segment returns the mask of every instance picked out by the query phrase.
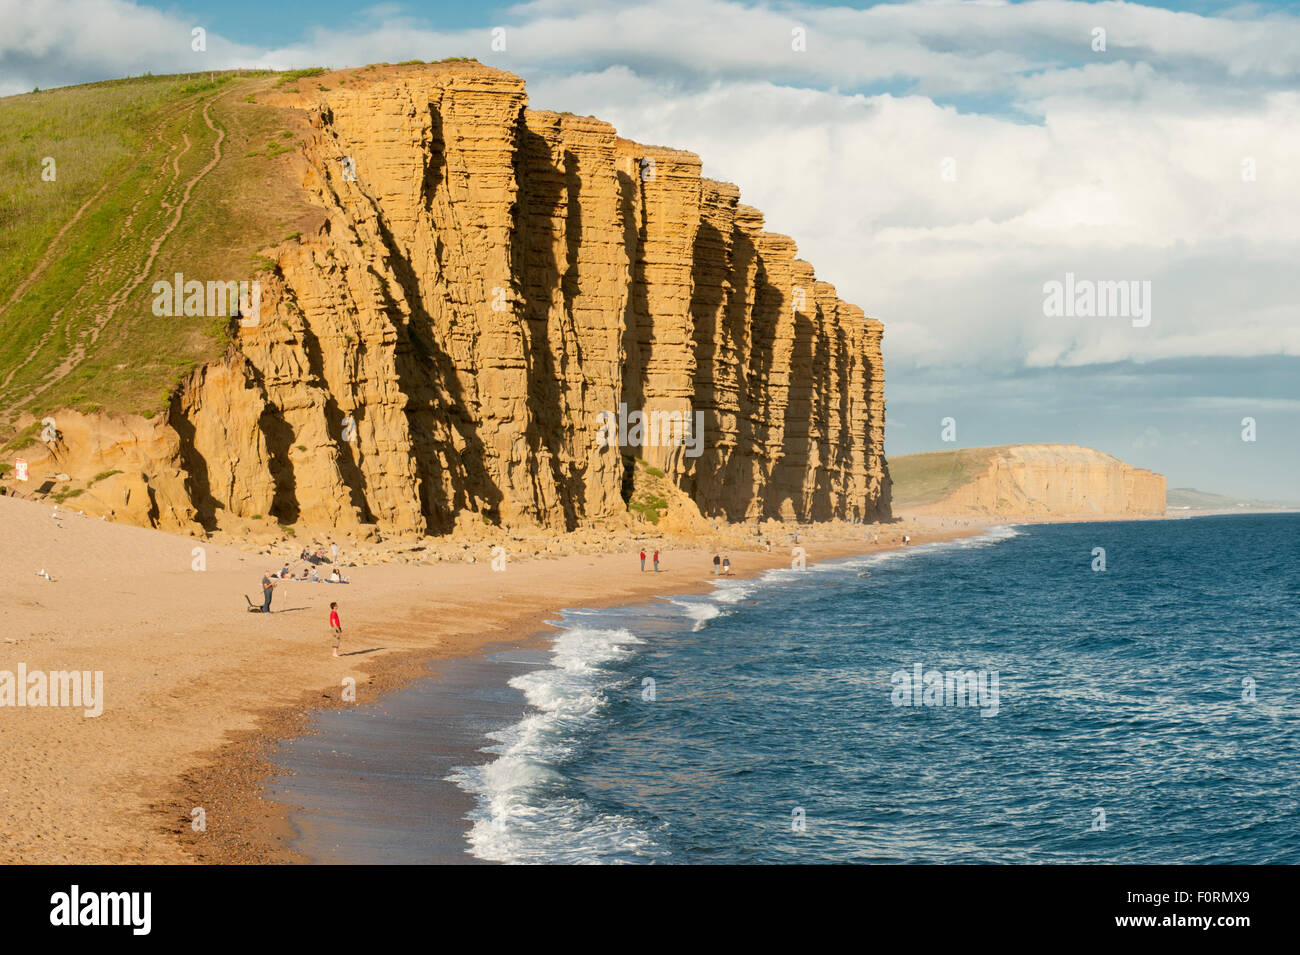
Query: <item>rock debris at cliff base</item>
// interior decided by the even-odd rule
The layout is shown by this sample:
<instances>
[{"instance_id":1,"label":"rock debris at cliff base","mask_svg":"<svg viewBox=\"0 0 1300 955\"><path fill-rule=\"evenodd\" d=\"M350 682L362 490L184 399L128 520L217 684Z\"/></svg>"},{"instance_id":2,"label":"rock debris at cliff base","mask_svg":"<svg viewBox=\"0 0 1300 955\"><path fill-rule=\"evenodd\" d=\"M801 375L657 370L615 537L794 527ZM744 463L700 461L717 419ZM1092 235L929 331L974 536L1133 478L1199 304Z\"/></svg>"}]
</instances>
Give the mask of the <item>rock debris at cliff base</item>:
<instances>
[{"instance_id":1,"label":"rock debris at cliff base","mask_svg":"<svg viewBox=\"0 0 1300 955\"><path fill-rule=\"evenodd\" d=\"M564 531L625 518L636 458L672 486L675 508L703 519L872 520L890 517L880 324L845 302L802 261L791 238L764 231L762 213L741 203L737 187L701 178L699 156L632 143L598 119L528 109L520 78L472 63L348 73L348 83L267 98L272 104L304 111L313 128L295 172L320 215L319 228L274 248L274 271L261 275L260 319L240 329L225 357L197 368L179 387L165 421L121 427L122 441L86 434L87 447L64 446L63 459L119 470L81 503L132 523L197 531L254 519L354 531L369 525L400 534L447 533L466 521ZM610 448L597 441L598 416L624 407L703 423L697 457L679 442Z\"/></svg>"}]
</instances>

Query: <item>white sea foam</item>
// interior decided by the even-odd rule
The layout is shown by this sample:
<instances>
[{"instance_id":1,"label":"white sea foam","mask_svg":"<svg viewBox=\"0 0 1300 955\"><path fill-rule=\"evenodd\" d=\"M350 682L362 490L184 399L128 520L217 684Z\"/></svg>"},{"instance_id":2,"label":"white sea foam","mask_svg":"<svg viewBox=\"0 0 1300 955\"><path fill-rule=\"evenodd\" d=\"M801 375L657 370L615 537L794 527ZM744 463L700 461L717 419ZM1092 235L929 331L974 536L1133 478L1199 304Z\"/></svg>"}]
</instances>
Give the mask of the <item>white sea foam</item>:
<instances>
[{"instance_id":1,"label":"white sea foam","mask_svg":"<svg viewBox=\"0 0 1300 955\"><path fill-rule=\"evenodd\" d=\"M761 580L755 579L748 579L744 580L722 580L715 582L715 591L711 596L722 604L736 604L747 598L757 591Z\"/></svg>"},{"instance_id":2,"label":"white sea foam","mask_svg":"<svg viewBox=\"0 0 1300 955\"><path fill-rule=\"evenodd\" d=\"M483 750L497 757L484 765L457 768L449 778L477 798L469 838L471 853L485 860L508 862L614 862L648 858L661 854L652 837L627 817L597 811L588 801L567 791L564 768L594 731L594 723L614 690L637 693L625 674L609 666L631 657L642 641L627 630L580 626L555 637L548 666L515 677L509 684L523 692L532 710L515 725L488 735L495 742Z\"/></svg>"},{"instance_id":3,"label":"white sea foam","mask_svg":"<svg viewBox=\"0 0 1300 955\"><path fill-rule=\"evenodd\" d=\"M734 607L747 599L760 590L765 581L771 581L771 570L755 578L739 579L714 579L714 590L710 594L668 598L670 602L681 609L686 616L693 621L692 632L699 632L712 620L729 615Z\"/></svg>"},{"instance_id":4,"label":"white sea foam","mask_svg":"<svg viewBox=\"0 0 1300 955\"><path fill-rule=\"evenodd\" d=\"M837 567L862 568L939 552L995 545L1020 535L1015 526L998 525L986 529L983 533L949 540L919 543L842 560L834 560L815 565L820 569L832 570Z\"/></svg>"},{"instance_id":5,"label":"white sea foam","mask_svg":"<svg viewBox=\"0 0 1300 955\"><path fill-rule=\"evenodd\" d=\"M681 609L687 617L693 621L692 632L697 632L703 629L708 622L725 614L721 607L707 599L693 598L672 598L670 602Z\"/></svg>"},{"instance_id":6,"label":"white sea foam","mask_svg":"<svg viewBox=\"0 0 1300 955\"><path fill-rule=\"evenodd\" d=\"M616 666L634 655L642 640L626 629L597 626L607 611L566 611L566 620L573 627L555 637L548 666L514 677L509 684L523 692L531 710L518 723L488 736L492 742L482 750L496 757L483 765L457 768L449 778L477 799L469 839L471 854L484 860L524 863L585 863L642 861L668 855L651 834L625 815L600 811L589 800L574 794L564 768L588 744L613 693L639 694L635 679ZM698 631L767 587L792 583L810 571L851 571L940 550L995 544L1018 535L1014 527L1000 525L975 536L813 564L804 569L776 568L753 578L716 580L712 594L669 598Z\"/></svg>"}]
</instances>

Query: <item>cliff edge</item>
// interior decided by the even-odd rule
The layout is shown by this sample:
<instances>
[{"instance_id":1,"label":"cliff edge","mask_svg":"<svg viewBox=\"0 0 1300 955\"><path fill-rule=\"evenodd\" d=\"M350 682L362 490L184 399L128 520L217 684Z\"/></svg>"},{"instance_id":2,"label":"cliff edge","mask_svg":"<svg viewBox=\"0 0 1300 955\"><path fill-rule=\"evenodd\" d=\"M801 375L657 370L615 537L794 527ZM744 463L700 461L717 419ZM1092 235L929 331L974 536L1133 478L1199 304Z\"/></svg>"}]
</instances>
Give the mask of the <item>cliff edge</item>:
<instances>
[{"instance_id":1,"label":"cliff edge","mask_svg":"<svg viewBox=\"0 0 1300 955\"><path fill-rule=\"evenodd\" d=\"M1132 466L1108 454L1078 445L1021 445L955 450L901 456L890 459L890 470L894 485L894 508L911 514L1037 518L1119 516L1162 516L1165 512L1165 476Z\"/></svg>"},{"instance_id":2,"label":"cliff edge","mask_svg":"<svg viewBox=\"0 0 1300 955\"><path fill-rule=\"evenodd\" d=\"M329 73L246 97L298 130L294 154L275 168L314 214L298 217L303 230L268 250L256 322L233 314L226 352L185 375L156 420L59 411L57 434L27 447L33 474L61 472L62 494L80 493L75 507L136 524L192 530L234 527L251 520L355 531L371 526L402 534L445 533L463 521L564 530L626 518L637 462L664 475L705 517L727 519L870 520L890 517L880 325L817 278L789 237L765 231L762 213L741 203L736 186L700 177L701 160L691 153L627 141L598 119L529 109L522 79L472 62L412 65ZM156 279L181 271L175 255L159 257ZM625 427L636 412L647 424Z\"/></svg>"}]
</instances>

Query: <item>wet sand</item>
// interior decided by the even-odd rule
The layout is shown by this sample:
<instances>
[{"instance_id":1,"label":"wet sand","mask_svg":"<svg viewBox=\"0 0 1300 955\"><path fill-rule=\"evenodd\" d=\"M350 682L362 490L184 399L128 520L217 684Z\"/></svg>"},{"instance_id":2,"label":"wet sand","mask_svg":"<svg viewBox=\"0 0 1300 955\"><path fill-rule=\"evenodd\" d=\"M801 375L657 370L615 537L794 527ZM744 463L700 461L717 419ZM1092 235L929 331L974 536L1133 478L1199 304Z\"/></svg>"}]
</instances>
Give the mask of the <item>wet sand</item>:
<instances>
[{"instance_id":1,"label":"wet sand","mask_svg":"<svg viewBox=\"0 0 1300 955\"><path fill-rule=\"evenodd\" d=\"M447 778L456 767L484 763L492 757L481 752L487 733L516 723L527 708L523 693L508 686L511 677L545 664L550 655L541 648L528 649L514 644L485 648L484 654L443 661L425 678L374 703L357 709L317 714L311 735L282 742L269 758L285 775L277 775L268 786L269 797L285 805L293 834L292 848L312 862L372 864L469 864L481 861L466 853L467 814L476 806L472 797Z\"/></svg>"},{"instance_id":2,"label":"wet sand","mask_svg":"<svg viewBox=\"0 0 1300 955\"><path fill-rule=\"evenodd\" d=\"M382 563L350 568L347 586L288 582L278 585L271 615L248 614L244 595L256 595L262 573L281 564L281 558L169 534L97 521L46 505L0 497L0 669L103 671L103 714L93 718L72 707L0 707L5 742L0 761L0 862L56 863L299 862L285 808L265 795L277 769L268 758L281 742L310 732L312 712L373 704L389 690L428 676L442 661L480 656L488 646L541 647L546 619L563 607L604 607L710 588L712 577L710 542L662 543L662 574L640 573L635 554L587 554L511 561L504 572L493 572L486 552L477 563L431 565ZM905 532L917 543L974 533L979 528L927 521L874 525L827 525L799 529L809 562L892 547ZM790 564L790 541L773 536L773 552L729 549L737 577ZM339 601L344 626L342 658L331 658L327 621L329 601ZM342 700L346 680L355 682L355 702Z\"/></svg>"}]
</instances>

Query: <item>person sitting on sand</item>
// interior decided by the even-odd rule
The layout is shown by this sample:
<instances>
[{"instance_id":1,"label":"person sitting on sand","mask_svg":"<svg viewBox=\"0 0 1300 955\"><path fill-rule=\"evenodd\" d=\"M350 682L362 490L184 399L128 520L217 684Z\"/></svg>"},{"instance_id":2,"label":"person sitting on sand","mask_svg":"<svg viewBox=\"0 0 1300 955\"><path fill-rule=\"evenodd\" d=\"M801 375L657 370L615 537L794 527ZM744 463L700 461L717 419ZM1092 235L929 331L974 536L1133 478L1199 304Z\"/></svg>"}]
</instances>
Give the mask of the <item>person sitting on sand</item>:
<instances>
[{"instance_id":1,"label":"person sitting on sand","mask_svg":"<svg viewBox=\"0 0 1300 955\"><path fill-rule=\"evenodd\" d=\"M313 566L310 571L309 582L320 582L320 578L317 569Z\"/></svg>"},{"instance_id":2,"label":"person sitting on sand","mask_svg":"<svg viewBox=\"0 0 1300 955\"><path fill-rule=\"evenodd\" d=\"M289 579L292 575L289 565L286 563L281 569L278 575L279 579Z\"/></svg>"},{"instance_id":3,"label":"person sitting on sand","mask_svg":"<svg viewBox=\"0 0 1300 955\"><path fill-rule=\"evenodd\" d=\"M309 569L305 566L302 571L301 575L298 579L302 581L307 581L309 578Z\"/></svg>"},{"instance_id":4,"label":"person sitting on sand","mask_svg":"<svg viewBox=\"0 0 1300 955\"><path fill-rule=\"evenodd\" d=\"M332 569L328 582L333 583L341 583L345 584L349 583L348 578L341 575L337 567Z\"/></svg>"}]
</instances>

